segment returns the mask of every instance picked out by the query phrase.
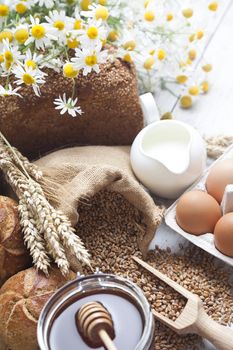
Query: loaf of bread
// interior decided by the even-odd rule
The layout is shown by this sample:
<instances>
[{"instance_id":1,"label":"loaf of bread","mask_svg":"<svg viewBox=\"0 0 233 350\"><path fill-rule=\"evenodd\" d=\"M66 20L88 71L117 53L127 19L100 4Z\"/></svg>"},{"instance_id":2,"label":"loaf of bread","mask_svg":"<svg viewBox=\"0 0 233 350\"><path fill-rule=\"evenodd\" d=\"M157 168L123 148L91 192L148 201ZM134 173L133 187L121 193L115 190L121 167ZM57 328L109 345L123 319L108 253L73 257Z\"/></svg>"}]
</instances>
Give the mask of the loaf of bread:
<instances>
[{"instance_id":1,"label":"loaf of bread","mask_svg":"<svg viewBox=\"0 0 233 350\"><path fill-rule=\"evenodd\" d=\"M30 266L31 266L31 260L29 254L24 245L22 231L21 233L18 211L16 202L8 197L0 196L0 285L8 278L18 272Z\"/></svg>"},{"instance_id":2,"label":"loaf of bread","mask_svg":"<svg viewBox=\"0 0 233 350\"><path fill-rule=\"evenodd\" d=\"M11 350L38 350L37 337L37 322L41 311L46 302L54 293L54 292L68 281L75 278L75 274L72 272L66 277L62 276L61 272L56 268L51 268L49 277L47 277L42 273L37 272L33 267L20 272L12 277L4 284L0 290L0 342L4 343Z\"/></svg>"},{"instance_id":3,"label":"loaf of bread","mask_svg":"<svg viewBox=\"0 0 233 350\"><path fill-rule=\"evenodd\" d=\"M0 129L10 142L29 158L34 158L46 152L69 145L98 144L109 145L130 144L143 126L143 117L138 97L137 82L134 66L118 59L113 63L102 64L99 75L94 72L85 77L80 73L76 81L78 101L84 113L82 116L72 117L68 114L62 115L56 110L53 101L65 92L68 98L72 95L72 81L51 70L47 71L48 75L46 82L41 89L41 98L36 97L31 88L26 86L21 89L22 98L15 96L7 96L7 104L5 98L0 98Z\"/></svg>"}]
</instances>

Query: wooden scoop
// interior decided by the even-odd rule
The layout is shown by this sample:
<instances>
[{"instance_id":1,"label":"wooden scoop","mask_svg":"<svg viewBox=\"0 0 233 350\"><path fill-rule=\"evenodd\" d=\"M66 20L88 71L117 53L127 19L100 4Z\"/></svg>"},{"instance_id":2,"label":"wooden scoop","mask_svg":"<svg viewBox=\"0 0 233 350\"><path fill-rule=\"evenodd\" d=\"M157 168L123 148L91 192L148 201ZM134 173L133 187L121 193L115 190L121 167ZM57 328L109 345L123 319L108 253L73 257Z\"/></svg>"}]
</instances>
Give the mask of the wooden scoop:
<instances>
[{"instance_id":1,"label":"wooden scoop","mask_svg":"<svg viewBox=\"0 0 233 350\"><path fill-rule=\"evenodd\" d=\"M75 315L76 324L77 328L83 339L89 346L93 348L97 348L103 346L108 350L117 350L112 340L115 336L113 321L111 316L107 309L99 302L90 302L83 305Z\"/></svg>"},{"instance_id":2,"label":"wooden scoop","mask_svg":"<svg viewBox=\"0 0 233 350\"><path fill-rule=\"evenodd\" d=\"M233 350L233 330L227 327L221 325L216 322L206 314L203 307L201 299L197 295L193 294L177 283L173 281L168 277L157 270L137 257L132 257L136 262L155 276L167 284L176 291L184 296L187 300L186 306L178 317L175 321L173 321L157 312L153 311L154 317L179 334L183 334L194 333L199 335L209 340L219 350Z\"/></svg>"}]
</instances>

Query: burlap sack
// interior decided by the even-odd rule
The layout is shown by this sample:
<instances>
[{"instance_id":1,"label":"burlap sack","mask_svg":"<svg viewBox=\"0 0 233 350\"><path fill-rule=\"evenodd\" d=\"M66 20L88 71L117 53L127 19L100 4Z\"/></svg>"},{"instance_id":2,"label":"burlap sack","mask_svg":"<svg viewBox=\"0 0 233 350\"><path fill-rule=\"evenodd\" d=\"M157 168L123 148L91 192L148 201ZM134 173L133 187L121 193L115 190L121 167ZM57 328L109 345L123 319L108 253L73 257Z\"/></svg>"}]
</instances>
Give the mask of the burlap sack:
<instances>
[{"instance_id":1,"label":"burlap sack","mask_svg":"<svg viewBox=\"0 0 233 350\"><path fill-rule=\"evenodd\" d=\"M148 247L161 220L161 213L162 209L156 206L148 193L140 185L135 178L132 172L130 165L129 152L130 148L127 146L117 146L113 147L101 146L89 146L87 147L75 147L57 151L46 156L37 161L36 164L41 168L44 173L45 177L49 179L50 186L58 191L56 195L59 199L57 205L70 219L74 225L78 223L78 209L80 201L90 198L100 190L106 190L119 193L142 213L143 221L146 226L146 233L144 237L138 238L139 247L145 257ZM52 199L55 195L50 191L49 195ZM57 188L56 184L63 185Z\"/></svg>"}]
</instances>

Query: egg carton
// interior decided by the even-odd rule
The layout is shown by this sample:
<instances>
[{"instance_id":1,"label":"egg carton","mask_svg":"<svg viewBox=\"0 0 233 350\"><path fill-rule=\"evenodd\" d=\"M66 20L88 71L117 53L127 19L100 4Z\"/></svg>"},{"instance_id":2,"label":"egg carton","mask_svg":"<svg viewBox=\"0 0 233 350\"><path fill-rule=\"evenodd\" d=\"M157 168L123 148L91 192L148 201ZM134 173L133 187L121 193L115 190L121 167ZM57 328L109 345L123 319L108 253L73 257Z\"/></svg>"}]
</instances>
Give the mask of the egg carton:
<instances>
[{"instance_id":1,"label":"egg carton","mask_svg":"<svg viewBox=\"0 0 233 350\"><path fill-rule=\"evenodd\" d=\"M208 233L197 236L189 233L185 231L177 224L176 219L176 209L177 203L179 199L177 199L167 210L165 214L165 221L168 226L172 229L191 242L200 248L204 250L228 264L233 266L233 258L227 256L223 254L218 250L216 248L214 244L214 237L213 233ZM205 184L207 176L208 176L209 172L213 166L221 160L226 159L233 159L233 144L227 148L223 155L216 160L210 167L206 169L199 179L190 187L185 191L187 192L191 190L196 189L206 190Z\"/></svg>"}]
</instances>

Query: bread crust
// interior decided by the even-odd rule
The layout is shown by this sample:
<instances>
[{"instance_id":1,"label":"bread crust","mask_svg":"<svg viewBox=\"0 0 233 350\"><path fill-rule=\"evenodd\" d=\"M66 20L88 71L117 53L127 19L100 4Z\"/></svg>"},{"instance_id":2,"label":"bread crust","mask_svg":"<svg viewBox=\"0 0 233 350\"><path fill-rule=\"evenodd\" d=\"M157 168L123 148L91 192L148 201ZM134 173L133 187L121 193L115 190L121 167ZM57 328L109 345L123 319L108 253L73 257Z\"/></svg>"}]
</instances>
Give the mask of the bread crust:
<instances>
[{"instance_id":1,"label":"bread crust","mask_svg":"<svg viewBox=\"0 0 233 350\"><path fill-rule=\"evenodd\" d=\"M49 278L42 273L35 270L35 268L30 268L20 272L12 277L4 284L0 290L0 339L10 350L35 350L39 349L36 334L38 318L43 307L47 301L54 293L54 292L68 281L74 279L76 275L71 271L68 276L64 277L58 269L54 267L50 271Z\"/></svg>"},{"instance_id":2,"label":"bread crust","mask_svg":"<svg viewBox=\"0 0 233 350\"><path fill-rule=\"evenodd\" d=\"M31 266L31 260L28 252L25 246L24 247L23 237L20 226L20 221L17 206L18 208L18 203L8 197L0 196L0 285L8 278L18 272L30 266Z\"/></svg>"}]
</instances>

